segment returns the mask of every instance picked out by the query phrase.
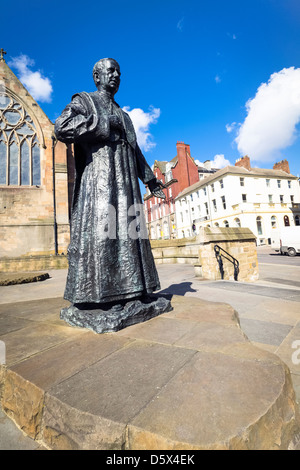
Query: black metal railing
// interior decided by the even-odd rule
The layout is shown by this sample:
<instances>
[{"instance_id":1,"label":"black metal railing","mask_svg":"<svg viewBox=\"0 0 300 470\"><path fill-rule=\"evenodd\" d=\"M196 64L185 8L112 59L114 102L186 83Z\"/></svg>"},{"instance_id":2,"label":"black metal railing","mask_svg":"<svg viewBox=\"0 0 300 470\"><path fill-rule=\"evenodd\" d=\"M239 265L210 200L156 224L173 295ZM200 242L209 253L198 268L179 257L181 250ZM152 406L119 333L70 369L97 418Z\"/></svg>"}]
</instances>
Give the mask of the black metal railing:
<instances>
[{"instance_id":1,"label":"black metal railing","mask_svg":"<svg viewBox=\"0 0 300 470\"><path fill-rule=\"evenodd\" d=\"M227 259L229 261L233 264L234 268L234 280L236 281L238 280L239 268L239 263L237 259L236 259L222 248L218 245L215 245L214 248L215 254L218 262L221 275L221 278L224 279L224 275L223 258Z\"/></svg>"}]
</instances>

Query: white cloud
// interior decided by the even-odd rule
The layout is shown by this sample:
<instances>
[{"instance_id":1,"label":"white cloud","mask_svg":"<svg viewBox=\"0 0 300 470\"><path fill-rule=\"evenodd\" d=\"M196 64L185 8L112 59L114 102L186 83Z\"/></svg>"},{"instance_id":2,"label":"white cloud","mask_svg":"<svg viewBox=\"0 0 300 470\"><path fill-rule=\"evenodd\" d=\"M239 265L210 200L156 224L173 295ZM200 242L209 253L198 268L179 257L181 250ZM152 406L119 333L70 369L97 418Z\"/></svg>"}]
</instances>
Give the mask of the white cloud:
<instances>
[{"instance_id":1,"label":"white cloud","mask_svg":"<svg viewBox=\"0 0 300 470\"><path fill-rule=\"evenodd\" d=\"M181 32L183 31L184 25L184 17L183 17L178 21L177 25L177 29Z\"/></svg>"},{"instance_id":2,"label":"white cloud","mask_svg":"<svg viewBox=\"0 0 300 470\"><path fill-rule=\"evenodd\" d=\"M152 141L152 136L149 130L150 125L156 123L160 115L160 108L149 107L149 112L145 112L139 108L135 108L130 111L130 107L127 106L122 109L127 113L128 113L133 123L136 132L138 144L144 151L148 151L157 145Z\"/></svg>"},{"instance_id":3,"label":"white cloud","mask_svg":"<svg viewBox=\"0 0 300 470\"><path fill-rule=\"evenodd\" d=\"M229 133L233 132L236 128L237 124L236 122L232 122L231 124L226 124L226 131Z\"/></svg>"},{"instance_id":4,"label":"white cloud","mask_svg":"<svg viewBox=\"0 0 300 470\"><path fill-rule=\"evenodd\" d=\"M33 60L26 55L21 54L17 57L12 58L12 59L8 64L9 66L18 70L19 74L19 78L22 83L27 89L34 99L41 102L51 102L51 94L53 90L50 79L46 77L44 77L40 71L32 71L31 69L35 64L34 60Z\"/></svg>"},{"instance_id":5,"label":"white cloud","mask_svg":"<svg viewBox=\"0 0 300 470\"><path fill-rule=\"evenodd\" d=\"M219 75L216 75L215 80L216 83L220 83L221 81L221 79Z\"/></svg>"},{"instance_id":6,"label":"white cloud","mask_svg":"<svg viewBox=\"0 0 300 470\"><path fill-rule=\"evenodd\" d=\"M292 67L290 68L285 68L279 72L272 74L268 82L261 84L256 93L255 97L246 103L247 117L240 127L235 141L237 144L239 152L243 155L248 154L251 160L265 162L280 157L280 151L293 144L297 136L296 131L296 127L300 120L300 69Z\"/></svg>"},{"instance_id":7,"label":"white cloud","mask_svg":"<svg viewBox=\"0 0 300 470\"><path fill-rule=\"evenodd\" d=\"M231 39L236 40L237 38L236 34L228 33L227 34Z\"/></svg>"},{"instance_id":8,"label":"white cloud","mask_svg":"<svg viewBox=\"0 0 300 470\"><path fill-rule=\"evenodd\" d=\"M230 161L225 158L224 154L217 154L211 162L212 169L213 168L221 169L229 165L230 165ZM195 163L199 166L204 166L204 163L200 162L199 160L195 160Z\"/></svg>"},{"instance_id":9,"label":"white cloud","mask_svg":"<svg viewBox=\"0 0 300 470\"><path fill-rule=\"evenodd\" d=\"M229 165L230 165L230 161L226 159L224 155L222 154L216 154L212 163L212 167L220 169Z\"/></svg>"}]
</instances>

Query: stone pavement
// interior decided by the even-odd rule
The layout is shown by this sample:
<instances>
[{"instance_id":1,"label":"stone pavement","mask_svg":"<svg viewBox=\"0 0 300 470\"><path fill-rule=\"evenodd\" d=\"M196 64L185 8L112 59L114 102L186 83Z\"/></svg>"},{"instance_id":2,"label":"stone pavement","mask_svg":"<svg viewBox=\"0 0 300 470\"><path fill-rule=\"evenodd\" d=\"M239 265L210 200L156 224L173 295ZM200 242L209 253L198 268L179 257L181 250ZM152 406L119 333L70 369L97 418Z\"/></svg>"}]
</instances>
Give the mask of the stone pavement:
<instances>
[{"instance_id":1,"label":"stone pavement","mask_svg":"<svg viewBox=\"0 0 300 470\"><path fill-rule=\"evenodd\" d=\"M172 267L165 265L160 267L161 278L163 279L163 292L175 293L181 291L181 295L188 297L198 297L204 300L228 303L238 312L241 328L252 343L257 346L278 355L288 366L291 372L298 402L300 403L300 351L297 355L300 348L300 266L289 265L289 258L286 258L286 265L259 263L260 280L254 283L241 283L233 281L205 281L195 278L190 266L185 265L172 275ZM271 251L268 247L258 247L258 254L260 248L267 252ZM166 281L172 277L173 283Z\"/></svg>"},{"instance_id":2,"label":"stone pavement","mask_svg":"<svg viewBox=\"0 0 300 470\"><path fill-rule=\"evenodd\" d=\"M53 448L62 446L73 448L78 446L78 422L83 423L97 435L104 424L109 428L115 444L124 438L124 423L130 423L125 440L132 447L168 445L172 448L189 436L188 448L199 445L241 446L246 444L255 448L254 435L255 428L237 442L237 430L245 429L245 424L229 418L238 402L245 420L250 419L245 410L248 406L252 419L260 414L263 401L280 402L280 392L284 383L277 380L284 375L280 358L289 366L298 401L300 385L300 365L293 345L300 340L299 296L300 288L298 284L300 266L260 266L261 279L255 285L222 281L211 282L195 278L192 267L187 265L159 265L162 293L173 295L174 311L144 324L131 327L116 334L106 335L105 346L98 347L99 337L93 333L71 328L60 323L56 314L63 302L61 298L64 289L65 271L49 271L50 279L30 285L0 287L0 340L6 340L8 366L11 371L11 392L16 385L16 377L22 377L16 387L22 392L32 383L32 396L36 396L36 404L46 403L47 441ZM219 408L222 399L209 402L210 412L206 414L202 407L202 421L210 424L209 429L220 429L227 438L227 443L215 434L195 434L196 422L185 422L184 430L174 435L175 422L165 425L166 417L170 420L174 409L182 409L181 420L193 414L188 405L188 396L195 396L205 376L206 395L199 395L198 410L208 396L215 394L218 387L210 370L218 370L221 375L224 407L228 406L229 415ZM39 443L23 435L5 415L0 415L0 449L10 448L43 449ZM113 396L112 385L121 390L114 397L114 405L103 408L92 398L99 393L104 396ZM27 419L25 425L27 434L35 436L39 432L38 423ZM232 369L238 372L234 390L226 380ZM132 378L136 373L140 378L140 393L132 389ZM202 301L221 302L221 317L212 313L211 307L216 311L216 304L207 304ZM253 344L248 342L237 326L233 309L238 312L241 328ZM122 380L119 384L115 381L110 385L112 371ZM58 422L64 411L71 421L66 423ZM93 437L89 435L85 446L95 448ZM84 388L77 388L75 378L80 376ZM86 365L94 353L97 341L97 357L93 357L93 364ZM103 373L107 380L93 383L93 377L103 377ZM150 371L157 370L158 363L162 372L153 376ZM40 395L48 393L47 402L40 401ZM168 396L177 396L177 404L169 401ZM132 365L125 373L122 369L124 363ZM256 393L260 391L262 402L258 404ZM65 430L59 436L55 434L55 429ZM161 403L167 415L161 413ZM268 422L268 411L263 417ZM36 410L31 416L39 417ZM241 373L246 370L248 379ZM9 398L16 397L15 390ZM255 368L258 363L264 367ZM105 442L106 448L112 443ZM224 302L234 308L224 306Z\"/></svg>"}]
</instances>

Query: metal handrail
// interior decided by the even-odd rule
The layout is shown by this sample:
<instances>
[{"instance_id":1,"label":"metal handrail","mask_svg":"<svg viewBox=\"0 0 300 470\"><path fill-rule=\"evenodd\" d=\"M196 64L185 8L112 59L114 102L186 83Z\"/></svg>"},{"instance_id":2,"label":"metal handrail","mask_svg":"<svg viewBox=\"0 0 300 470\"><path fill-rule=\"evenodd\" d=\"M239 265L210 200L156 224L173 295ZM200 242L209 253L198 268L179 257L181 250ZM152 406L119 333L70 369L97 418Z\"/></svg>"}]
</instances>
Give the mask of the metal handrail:
<instances>
[{"instance_id":1,"label":"metal handrail","mask_svg":"<svg viewBox=\"0 0 300 470\"><path fill-rule=\"evenodd\" d=\"M221 275L221 278L224 279L224 273L223 262L222 257L226 259L232 263L234 267L234 280L236 281L238 280L239 268L239 261L227 252L221 247L219 245L215 245L214 248L215 254L218 262ZM221 251L225 253L227 256L224 255Z\"/></svg>"}]
</instances>

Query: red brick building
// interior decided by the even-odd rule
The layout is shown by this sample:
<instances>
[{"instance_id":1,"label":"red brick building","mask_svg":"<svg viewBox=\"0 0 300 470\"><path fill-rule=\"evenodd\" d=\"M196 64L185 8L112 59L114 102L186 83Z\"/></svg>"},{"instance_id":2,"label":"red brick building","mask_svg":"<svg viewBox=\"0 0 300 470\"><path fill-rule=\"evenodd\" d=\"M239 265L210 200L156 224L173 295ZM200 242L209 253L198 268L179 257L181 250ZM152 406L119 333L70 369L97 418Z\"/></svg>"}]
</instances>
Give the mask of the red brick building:
<instances>
[{"instance_id":1,"label":"red brick building","mask_svg":"<svg viewBox=\"0 0 300 470\"><path fill-rule=\"evenodd\" d=\"M170 161L155 161L153 169L155 176L167 186L164 190L165 200L152 196L148 188L144 198L144 202L146 221L150 239L162 239L175 238L176 232L175 205L175 199L179 193L188 187L197 182L202 178L216 171L216 169L212 169L209 161L204 162L204 167L199 167L191 156L190 146L182 142L177 142L176 146L177 150L176 156Z\"/></svg>"}]
</instances>

